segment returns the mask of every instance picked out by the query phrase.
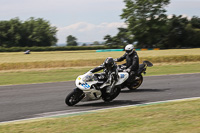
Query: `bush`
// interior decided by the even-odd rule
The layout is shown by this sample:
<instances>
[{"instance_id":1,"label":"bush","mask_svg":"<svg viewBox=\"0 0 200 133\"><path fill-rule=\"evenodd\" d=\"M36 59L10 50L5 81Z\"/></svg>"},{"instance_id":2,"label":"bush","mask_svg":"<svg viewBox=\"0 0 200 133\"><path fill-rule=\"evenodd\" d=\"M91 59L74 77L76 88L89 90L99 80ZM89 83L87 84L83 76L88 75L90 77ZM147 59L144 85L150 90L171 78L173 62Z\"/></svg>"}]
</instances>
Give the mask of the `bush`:
<instances>
[{"instance_id":1,"label":"bush","mask_svg":"<svg viewBox=\"0 0 200 133\"><path fill-rule=\"evenodd\" d=\"M63 47L9 47L11 48L0 47L0 52L20 52L28 50L35 51L64 51L79 50L92 50L103 49L118 48L124 48L121 46L114 46L110 47L106 46L67 46Z\"/></svg>"}]
</instances>

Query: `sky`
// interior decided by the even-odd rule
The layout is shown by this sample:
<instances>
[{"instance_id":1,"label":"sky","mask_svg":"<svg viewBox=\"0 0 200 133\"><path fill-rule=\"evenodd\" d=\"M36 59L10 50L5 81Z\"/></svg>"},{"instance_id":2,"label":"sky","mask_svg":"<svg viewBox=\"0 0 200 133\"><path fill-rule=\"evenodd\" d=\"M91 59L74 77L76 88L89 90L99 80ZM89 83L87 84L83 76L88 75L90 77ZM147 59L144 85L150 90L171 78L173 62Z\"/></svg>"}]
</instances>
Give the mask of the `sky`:
<instances>
[{"instance_id":1,"label":"sky","mask_svg":"<svg viewBox=\"0 0 200 133\"><path fill-rule=\"evenodd\" d=\"M19 17L19 19L23 21L27 20L31 17L42 18L50 22L52 26L56 26L58 31L57 34L58 41L57 44L61 44L66 42L66 38L68 35L72 35L76 37L78 42L86 42L103 41L104 36L108 34L112 36L116 35L118 31L117 28L125 26L124 21L119 17L122 13L123 8L125 8L125 3L121 0L0 0L0 21L5 20L9 20L13 18ZM167 13L169 16L173 14L186 16L189 18L196 16L200 17L200 0L171 0L170 4L166 7Z\"/></svg>"}]
</instances>

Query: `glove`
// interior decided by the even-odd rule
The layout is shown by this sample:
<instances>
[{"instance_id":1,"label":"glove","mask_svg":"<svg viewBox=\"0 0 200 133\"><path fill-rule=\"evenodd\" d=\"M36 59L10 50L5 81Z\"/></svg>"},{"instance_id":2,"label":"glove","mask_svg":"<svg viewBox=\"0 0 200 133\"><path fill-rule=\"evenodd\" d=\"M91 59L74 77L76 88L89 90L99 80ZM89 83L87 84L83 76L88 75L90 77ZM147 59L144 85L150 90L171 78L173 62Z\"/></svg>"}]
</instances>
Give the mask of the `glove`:
<instances>
[{"instance_id":1,"label":"glove","mask_svg":"<svg viewBox=\"0 0 200 133\"><path fill-rule=\"evenodd\" d=\"M129 67L128 69L125 69L124 72L128 72L129 73L131 71Z\"/></svg>"},{"instance_id":2,"label":"glove","mask_svg":"<svg viewBox=\"0 0 200 133\"><path fill-rule=\"evenodd\" d=\"M125 65L121 65L121 69L125 69L127 67Z\"/></svg>"}]
</instances>

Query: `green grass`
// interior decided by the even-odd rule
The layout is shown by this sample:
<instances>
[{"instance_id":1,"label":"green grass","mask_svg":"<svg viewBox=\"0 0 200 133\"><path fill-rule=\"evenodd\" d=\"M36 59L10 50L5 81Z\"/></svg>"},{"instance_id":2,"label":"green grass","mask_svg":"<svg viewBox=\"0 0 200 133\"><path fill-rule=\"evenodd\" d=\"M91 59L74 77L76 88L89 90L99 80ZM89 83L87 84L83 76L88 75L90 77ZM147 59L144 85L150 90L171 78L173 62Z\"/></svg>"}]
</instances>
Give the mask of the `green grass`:
<instances>
[{"instance_id":1,"label":"green grass","mask_svg":"<svg viewBox=\"0 0 200 133\"><path fill-rule=\"evenodd\" d=\"M167 64L163 65L156 65L150 68L147 68L147 76L158 75L176 74L192 73L200 73L200 62L196 62L198 63L186 63L180 64L182 63L178 64L168 65Z\"/></svg>"},{"instance_id":2,"label":"green grass","mask_svg":"<svg viewBox=\"0 0 200 133\"><path fill-rule=\"evenodd\" d=\"M38 83L53 82L66 81L75 80L77 76L83 74L89 70L93 68L91 67L81 68L77 68L73 67L75 68L70 68L54 70L40 70L32 71L6 72L0 72L0 85L22 84ZM168 64L162 65L156 65L152 67L148 68L147 67L147 72L146 76L159 75L173 74L186 73L196 73L200 72L200 62L196 63L190 63L182 64L166 65Z\"/></svg>"},{"instance_id":3,"label":"green grass","mask_svg":"<svg viewBox=\"0 0 200 133\"><path fill-rule=\"evenodd\" d=\"M29 71L21 72L23 71L17 72L0 72L0 85L5 85L22 84L38 83L53 82L57 82L64 81L75 80L77 76L78 75L82 74L88 71L90 69L88 68L69 68L67 69L49 70Z\"/></svg>"},{"instance_id":4,"label":"green grass","mask_svg":"<svg viewBox=\"0 0 200 133\"><path fill-rule=\"evenodd\" d=\"M43 132L50 133L199 133L200 129L200 99L194 99L192 100L182 101L166 103L152 105L132 107L121 108L101 111L96 113L75 116L60 118L49 118L41 120L33 121L25 121L21 123L20 122L16 123L4 124L0 125L0 132L3 133L45 133Z\"/></svg>"}]
</instances>

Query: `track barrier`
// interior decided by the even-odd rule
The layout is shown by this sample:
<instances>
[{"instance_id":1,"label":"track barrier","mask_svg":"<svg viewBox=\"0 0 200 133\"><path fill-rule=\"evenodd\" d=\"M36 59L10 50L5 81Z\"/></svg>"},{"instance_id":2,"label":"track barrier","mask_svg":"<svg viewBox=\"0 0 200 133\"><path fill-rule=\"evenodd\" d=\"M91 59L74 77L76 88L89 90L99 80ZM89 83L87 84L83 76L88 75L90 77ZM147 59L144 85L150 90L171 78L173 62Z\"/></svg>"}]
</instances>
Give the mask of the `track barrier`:
<instances>
[{"instance_id":1,"label":"track barrier","mask_svg":"<svg viewBox=\"0 0 200 133\"><path fill-rule=\"evenodd\" d=\"M96 50L96 52L113 52L120 51L124 51L124 49L98 49L100 50ZM160 48L142 48L140 49L134 49L137 51L141 51L154 50L160 50Z\"/></svg>"}]
</instances>

